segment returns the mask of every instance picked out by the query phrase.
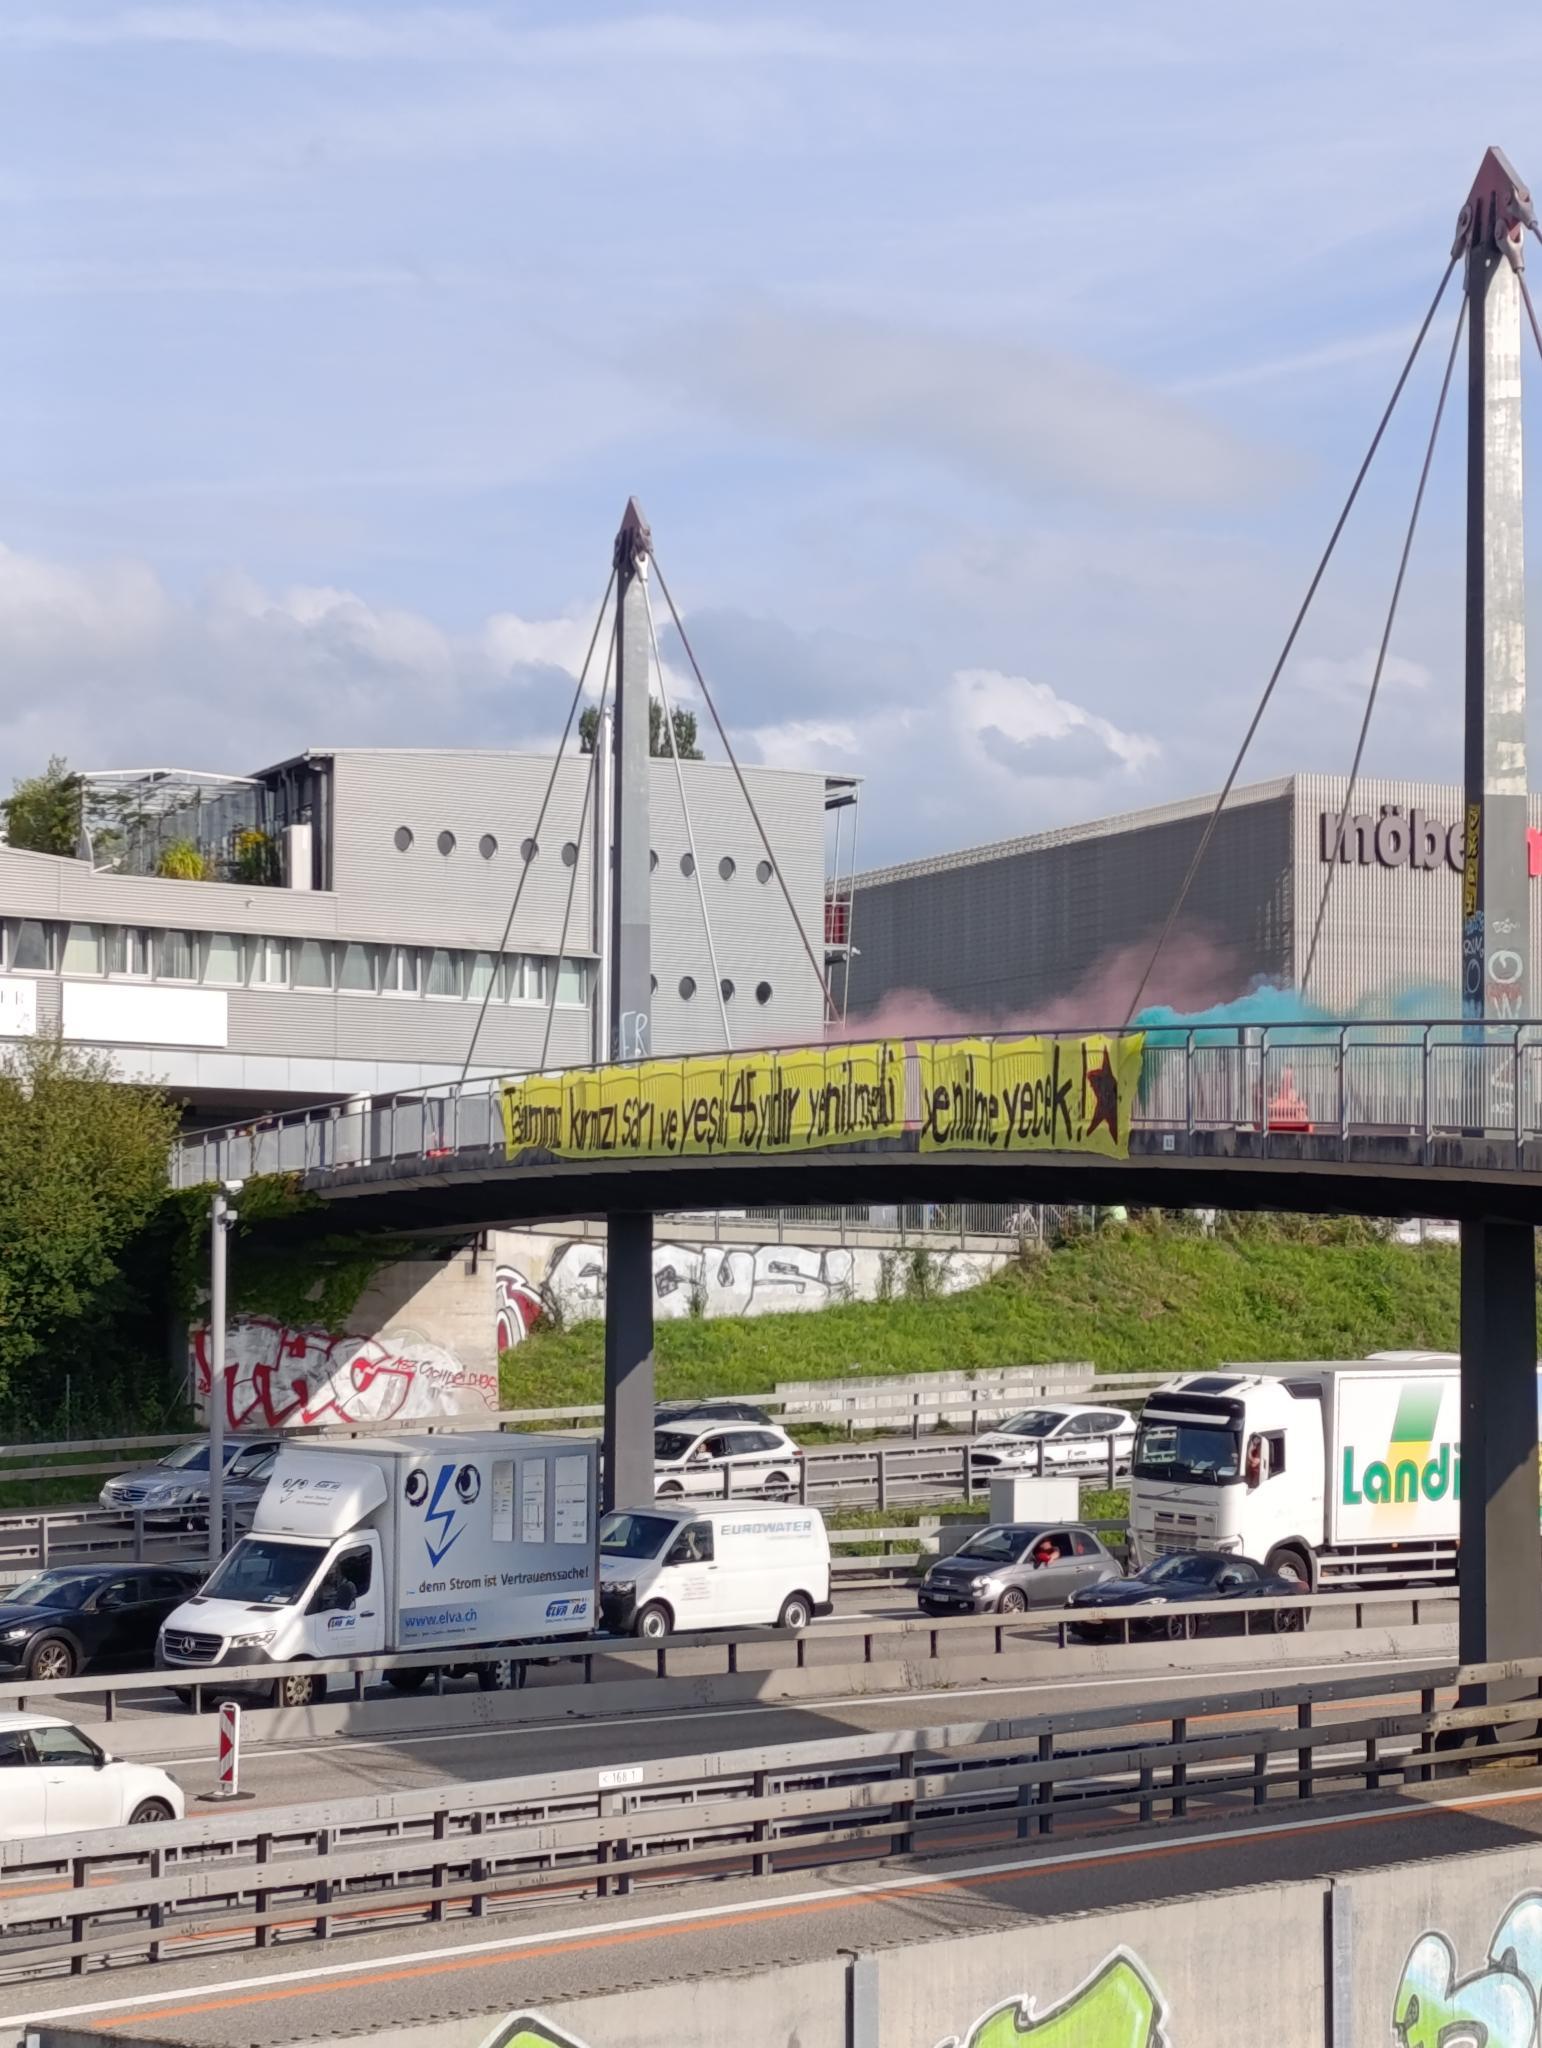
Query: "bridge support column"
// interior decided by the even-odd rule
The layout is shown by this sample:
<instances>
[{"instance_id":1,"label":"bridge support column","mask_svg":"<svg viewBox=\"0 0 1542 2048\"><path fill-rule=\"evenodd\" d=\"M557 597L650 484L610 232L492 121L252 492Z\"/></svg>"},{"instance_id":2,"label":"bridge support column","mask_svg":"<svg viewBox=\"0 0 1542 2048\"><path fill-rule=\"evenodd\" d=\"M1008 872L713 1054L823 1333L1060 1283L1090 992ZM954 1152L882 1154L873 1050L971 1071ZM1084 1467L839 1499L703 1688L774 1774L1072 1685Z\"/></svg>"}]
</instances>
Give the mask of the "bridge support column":
<instances>
[{"instance_id":1,"label":"bridge support column","mask_svg":"<svg viewBox=\"0 0 1542 2048\"><path fill-rule=\"evenodd\" d=\"M1485 1218L1461 1223L1461 1457L1459 1651L1462 1664L1542 1657L1542 1542L1539 1525L1536 1269L1534 1231L1529 1224Z\"/></svg>"},{"instance_id":2,"label":"bridge support column","mask_svg":"<svg viewBox=\"0 0 1542 2048\"><path fill-rule=\"evenodd\" d=\"M625 1212L608 1214L605 1337L605 1400L602 1499L604 1508L645 1506L654 1500L653 1217L648 1213Z\"/></svg>"}]
</instances>

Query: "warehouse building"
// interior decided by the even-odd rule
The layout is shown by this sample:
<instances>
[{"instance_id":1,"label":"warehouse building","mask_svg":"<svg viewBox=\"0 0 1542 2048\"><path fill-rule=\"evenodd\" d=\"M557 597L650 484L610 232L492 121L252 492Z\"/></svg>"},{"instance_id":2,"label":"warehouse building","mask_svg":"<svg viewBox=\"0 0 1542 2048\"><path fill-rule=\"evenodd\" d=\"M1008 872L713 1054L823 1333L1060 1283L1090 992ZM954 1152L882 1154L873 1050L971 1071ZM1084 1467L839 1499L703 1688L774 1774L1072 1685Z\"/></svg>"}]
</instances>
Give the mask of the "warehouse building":
<instances>
[{"instance_id":1,"label":"warehouse building","mask_svg":"<svg viewBox=\"0 0 1542 2048\"><path fill-rule=\"evenodd\" d=\"M1191 1010L1244 995L1261 983L1301 990L1326 883L1331 875L1307 996L1333 1015L1416 1002L1424 1013L1459 1014L1459 911L1463 797L1457 786L1361 780L1340 844L1345 778L1300 774L1233 790L1195 882L1170 951L1153 976L1146 998ZM852 892L850 1008L854 1016L916 992L976 1021L1027 1019L1086 1003L1088 1025L1121 1022L1150 950L1181 885L1216 799L1208 796L859 874ZM1538 960L1542 931L1542 799L1533 796L1530 809L1531 959Z\"/></svg>"},{"instance_id":2,"label":"warehouse building","mask_svg":"<svg viewBox=\"0 0 1542 2048\"><path fill-rule=\"evenodd\" d=\"M596 843L587 756L562 760L537 845L536 824L553 763L529 753L316 749L245 778L159 769L88 777L77 859L0 847L0 1038L59 1030L67 1041L109 1052L123 1079L159 1081L196 1108L198 1121L457 1081L476 1031L473 1073L588 1061L604 1051L605 847ZM659 1055L722 1049L724 1016L735 1046L820 1037L825 997L775 869L815 950L824 920L826 803L850 800L821 775L755 768L744 771L766 842L728 765L682 763L688 819L670 760L651 765L653 1049ZM528 870L515 919L507 925L521 871Z\"/></svg>"}]
</instances>

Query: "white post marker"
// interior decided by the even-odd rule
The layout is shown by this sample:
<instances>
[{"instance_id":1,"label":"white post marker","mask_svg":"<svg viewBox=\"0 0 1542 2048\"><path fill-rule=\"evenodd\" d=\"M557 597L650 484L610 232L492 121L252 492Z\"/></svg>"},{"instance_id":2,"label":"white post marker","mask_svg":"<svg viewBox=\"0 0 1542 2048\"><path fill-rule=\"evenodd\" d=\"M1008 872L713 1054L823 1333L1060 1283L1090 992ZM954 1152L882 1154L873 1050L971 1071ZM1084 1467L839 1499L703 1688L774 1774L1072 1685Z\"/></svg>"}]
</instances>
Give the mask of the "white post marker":
<instances>
[{"instance_id":1,"label":"white post marker","mask_svg":"<svg viewBox=\"0 0 1542 2048\"><path fill-rule=\"evenodd\" d=\"M224 1801L233 1801L252 1796L240 1792L238 1786L241 1709L235 1701L221 1701L218 1710L218 1782L215 1791L207 1798Z\"/></svg>"}]
</instances>

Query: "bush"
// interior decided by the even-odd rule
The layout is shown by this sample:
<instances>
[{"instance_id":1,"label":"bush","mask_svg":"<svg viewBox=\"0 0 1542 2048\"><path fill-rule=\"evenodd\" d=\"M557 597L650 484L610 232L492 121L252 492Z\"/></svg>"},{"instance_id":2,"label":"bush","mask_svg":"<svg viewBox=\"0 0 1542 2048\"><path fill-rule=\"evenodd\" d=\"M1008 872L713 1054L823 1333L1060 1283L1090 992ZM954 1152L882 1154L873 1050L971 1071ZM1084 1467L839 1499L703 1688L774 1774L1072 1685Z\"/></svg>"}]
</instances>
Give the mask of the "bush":
<instances>
[{"instance_id":1,"label":"bush","mask_svg":"<svg viewBox=\"0 0 1542 2048\"><path fill-rule=\"evenodd\" d=\"M156 873L160 878L196 881L209 880L209 866L206 856L194 842L185 838L170 841L161 851L157 860Z\"/></svg>"}]
</instances>

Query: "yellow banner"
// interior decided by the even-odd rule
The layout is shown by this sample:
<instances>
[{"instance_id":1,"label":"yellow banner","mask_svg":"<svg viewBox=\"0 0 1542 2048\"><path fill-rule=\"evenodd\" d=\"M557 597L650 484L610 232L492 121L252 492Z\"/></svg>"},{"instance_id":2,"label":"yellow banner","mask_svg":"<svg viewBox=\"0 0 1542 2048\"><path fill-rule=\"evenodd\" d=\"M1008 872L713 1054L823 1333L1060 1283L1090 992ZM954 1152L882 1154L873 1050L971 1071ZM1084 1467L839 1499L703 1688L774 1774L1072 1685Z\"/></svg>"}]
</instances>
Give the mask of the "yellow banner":
<instances>
[{"instance_id":1,"label":"yellow banner","mask_svg":"<svg viewBox=\"0 0 1542 2048\"><path fill-rule=\"evenodd\" d=\"M989 1150L1003 1152L1050 1151L1089 1152L1117 1158L1128 1157L1129 1127L1141 1071L1143 1033L1114 1036L1060 1037L1043 1036L922 1043L917 1048L920 1062L923 1151Z\"/></svg>"},{"instance_id":2,"label":"yellow banner","mask_svg":"<svg viewBox=\"0 0 1542 2048\"><path fill-rule=\"evenodd\" d=\"M508 1157L535 1149L566 1158L644 1158L797 1152L897 1135L904 1129L904 1046L897 1040L835 1047L661 1060L582 1070L506 1083L501 1096Z\"/></svg>"}]
</instances>

